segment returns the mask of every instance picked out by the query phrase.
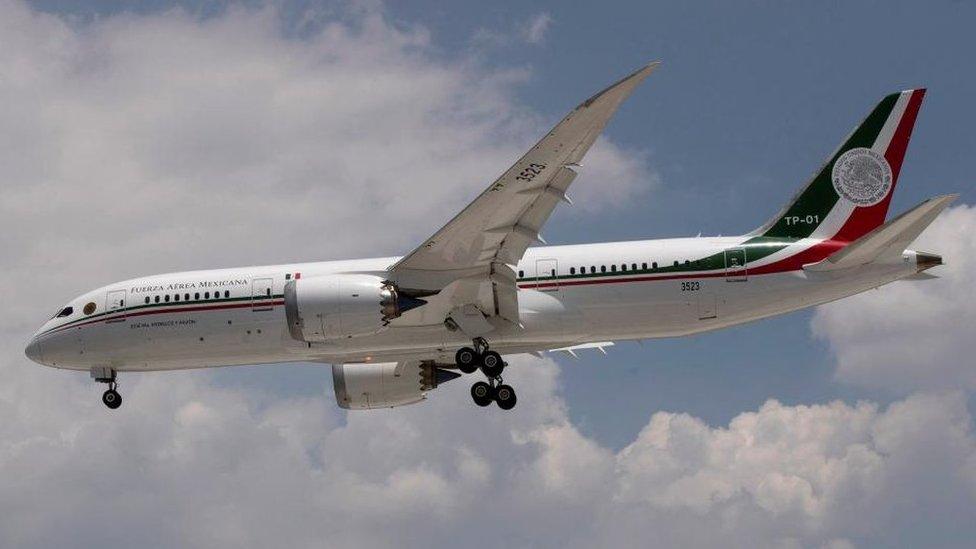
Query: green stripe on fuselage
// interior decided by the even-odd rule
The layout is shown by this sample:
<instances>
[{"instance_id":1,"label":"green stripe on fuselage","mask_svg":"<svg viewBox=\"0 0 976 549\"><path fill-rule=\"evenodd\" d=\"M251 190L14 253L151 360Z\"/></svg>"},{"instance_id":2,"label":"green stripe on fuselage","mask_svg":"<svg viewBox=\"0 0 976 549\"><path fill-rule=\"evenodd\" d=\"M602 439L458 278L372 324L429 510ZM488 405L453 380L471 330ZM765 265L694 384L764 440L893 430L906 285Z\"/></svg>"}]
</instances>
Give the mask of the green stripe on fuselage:
<instances>
[{"instance_id":1,"label":"green stripe on fuselage","mask_svg":"<svg viewBox=\"0 0 976 549\"><path fill-rule=\"evenodd\" d=\"M626 263L612 262L583 266L587 269L594 266L597 272L593 273L588 272L537 277L531 276L524 276L518 279L519 282L543 282L557 280L576 280L595 279L622 276L657 274L692 274L726 269L725 250L703 257L678 261L677 266L674 263L653 268L653 261L646 263L650 266L646 269L642 268L643 262L637 262L638 269L631 268L634 262ZM746 260L747 264L766 257L787 247L797 240L792 238L787 239L763 237L755 237L738 246L731 246L728 250L745 249ZM613 266L618 268L622 265L627 265L627 270L612 270ZM606 267L606 272L600 271L601 267ZM568 264L575 268L577 264Z\"/></svg>"}]
</instances>

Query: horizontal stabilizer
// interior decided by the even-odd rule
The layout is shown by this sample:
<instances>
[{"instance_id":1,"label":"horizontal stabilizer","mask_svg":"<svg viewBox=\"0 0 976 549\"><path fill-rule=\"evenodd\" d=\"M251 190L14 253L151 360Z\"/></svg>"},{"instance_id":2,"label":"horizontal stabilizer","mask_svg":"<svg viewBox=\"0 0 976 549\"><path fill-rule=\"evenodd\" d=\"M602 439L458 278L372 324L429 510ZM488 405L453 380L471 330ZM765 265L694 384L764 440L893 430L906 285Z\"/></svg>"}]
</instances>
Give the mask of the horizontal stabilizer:
<instances>
[{"instance_id":1,"label":"horizontal stabilizer","mask_svg":"<svg viewBox=\"0 0 976 549\"><path fill-rule=\"evenodd\" d=\"M820 262L804 266L804 269L812 271L827 271L855 267L876 261L880 259L900 257L906 249L958 195L952 194L932 198L882 225Z\"/></svg>"}]
</instances>

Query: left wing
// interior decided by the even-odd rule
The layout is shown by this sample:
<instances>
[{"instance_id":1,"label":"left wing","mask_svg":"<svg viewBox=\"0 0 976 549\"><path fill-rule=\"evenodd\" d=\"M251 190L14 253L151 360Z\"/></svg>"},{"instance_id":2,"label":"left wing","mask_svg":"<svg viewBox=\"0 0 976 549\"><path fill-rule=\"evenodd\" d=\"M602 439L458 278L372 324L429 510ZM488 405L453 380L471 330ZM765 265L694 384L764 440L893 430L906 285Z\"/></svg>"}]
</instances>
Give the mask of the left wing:
<instances>
[{"instance_id":1,"label":"left wing","mask_svg":"<svg viewBox=\"0 0 976 549\"><path fill-rule=\"evenodd\" d=\"M642 68L586 100L572 111L520 159L470 204L436 233L390 268L390 278L402 289L419 294L439 292L454 284L451 300L453 307L473 303L488 316L500 316L517 323L517 303L514 272L508 265L516 265L531 243L542 240L538 233L559 201L569 201L565 193L576 175L576 167L622 102L659 64L655 62ZM489 280L492 287L486 292L484 286Z\"/></svg>"}]
</instances>

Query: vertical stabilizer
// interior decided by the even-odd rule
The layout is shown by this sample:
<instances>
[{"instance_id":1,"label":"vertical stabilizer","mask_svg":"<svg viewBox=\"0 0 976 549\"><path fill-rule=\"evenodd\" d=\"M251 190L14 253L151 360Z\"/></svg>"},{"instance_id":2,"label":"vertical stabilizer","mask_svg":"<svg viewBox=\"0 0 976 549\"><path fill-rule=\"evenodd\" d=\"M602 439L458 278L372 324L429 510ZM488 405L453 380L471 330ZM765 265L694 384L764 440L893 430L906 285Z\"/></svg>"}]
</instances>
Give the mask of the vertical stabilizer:
<instances>
[{"instance_id":1,"label":"vertical stabilizer","mask_svg":"<svg viewBox=\"0 0 976 549\"><path fill-rule=\"evenodd\" d=\"M854 241L884 223L916 118L926 89L913 89L885 96L864 120L842 143L810 181L784 209L762 227L753 232L750 236L781 238L820 238L846 242Z\"/></svg>"}]
</instances>

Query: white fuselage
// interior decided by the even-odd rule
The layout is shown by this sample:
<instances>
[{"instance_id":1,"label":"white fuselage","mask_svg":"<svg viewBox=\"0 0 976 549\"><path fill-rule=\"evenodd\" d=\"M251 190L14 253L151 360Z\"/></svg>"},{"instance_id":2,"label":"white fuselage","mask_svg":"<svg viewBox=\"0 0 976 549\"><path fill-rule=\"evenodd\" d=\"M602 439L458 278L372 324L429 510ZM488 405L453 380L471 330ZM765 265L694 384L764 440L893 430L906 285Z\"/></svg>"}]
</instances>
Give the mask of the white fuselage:
<instances>
[{"instance_id":1,"label":"white fuselage","mask_svg":"<svg viewBox=\"0 0 976 549\"><path fill-rule=\"evenodd\" d=\"M832 272L810 272L788 261L776 263L777 257L803 257L802 249L825 245L822 241L799 240L755 265L750 258L747 271L740 268L735 251L746 237L703 237L531 248L517 266L520 324L502 324L486 336L493 348L503 354L544 350L590 342L680 336L742 323L842 298L917 273L913 252L906 252L897 262L874 264ZM108 366L118 371L144 371L300 361L339 363L406 360L416 358L451 361L457 348L470 344L472 338L439 322L422 325L405 325L399 318L378 334L310 344L294 339L287 328L282 293L287 280L335 274L362 273L383 276L396 257L171 273L139 278L104 286L71 300L72 314L46 322L30 345L41 363L74 370ZM717 269L698 269L684 262L724 252L727 264Z\"/></svg>"}]
</instances>

